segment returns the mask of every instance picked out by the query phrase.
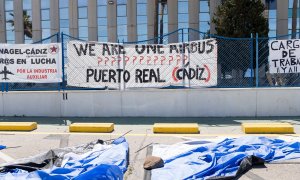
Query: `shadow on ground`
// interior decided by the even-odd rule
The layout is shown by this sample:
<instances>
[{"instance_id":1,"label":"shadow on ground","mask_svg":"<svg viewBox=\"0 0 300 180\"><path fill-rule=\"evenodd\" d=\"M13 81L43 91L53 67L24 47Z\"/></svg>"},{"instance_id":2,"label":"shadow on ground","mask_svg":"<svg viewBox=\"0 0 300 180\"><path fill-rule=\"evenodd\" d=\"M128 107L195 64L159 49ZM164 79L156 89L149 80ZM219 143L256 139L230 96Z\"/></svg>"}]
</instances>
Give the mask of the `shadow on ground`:
<instances>
[{"instance_id":1,"label":"shadow on ground","mask_svg":"<svg viewBox=\"0 0 300 180\"><path fill-rule=\"evenodd\" d=\"M264 121L285 122L293 121L294 124L300 124L300 117L233 117L215 118L197 117L193 118L185 117L99 117L95 118L87 117L32 117L21 117L15 116L13 117L0 117L0 122L29 122L33 121L39 124L49 124L66 125L69 123L80 122L84 123L91 122L111 122L116 124L125 125L151 125L154 123L197 123L202 125L215 126L225 126L240 125L242 120L243 122L248 121L259 121L263 122Z\"/></svg>"}]
</instances>

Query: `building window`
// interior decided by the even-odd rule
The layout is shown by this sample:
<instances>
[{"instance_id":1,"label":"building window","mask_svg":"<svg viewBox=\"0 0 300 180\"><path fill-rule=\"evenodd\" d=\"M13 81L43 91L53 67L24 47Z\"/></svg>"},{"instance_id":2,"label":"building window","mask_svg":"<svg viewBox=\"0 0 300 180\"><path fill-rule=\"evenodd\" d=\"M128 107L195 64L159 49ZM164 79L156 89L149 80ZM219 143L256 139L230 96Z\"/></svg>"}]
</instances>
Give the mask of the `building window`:
<instances>
[{"instance_id":1,"label":"building window","mask_svg":"<svg viewBox=\"0 0 300 180\"><path fill-rule=\"evenodd\" d=\"M88 40L88 22L87 5L87 1L85 0L78 0L78 23L79 39L86 40Z\"/></svg>"},{"instance_id":2,"label":"building window","mask_svg":"<svg viewBox=\"0 0 300 180\"><path fill-rule=\"evenodd\" d=\"M293 4L294 0L289 0L288 16L288 34L292 34L292 20L293 8ZM299 10L299 4L300 2L298 1L297 11L296 30L297 35L295 36L298 36L300 39L299 29L300 31L300 20L299 15L300 17Z\"/></svg>"},{"instance_id":3,"label":"building window","mask_svg":"<svg viewBox=\"0 0 300 180\"><path fill-rule=\"evenodd\" d=\"M138 41L145 40L147 40L147 0L137 0L137 37Z\"/></svg>"},{"instance_id":4,"label":"building window","mask_svg":"<svg viewBox=\"0 0 300 180\"><path fill-rule=\"evenodd\" d=\"M13 21L14 19L12 15L13 13L13 0L6 0L5 3L5 7L6 23L6 29L7 43L10 44L16 43L15 42L15 35L13 29L14 31L14 27L7 21Z\"/></svg>"},{"instance_id":5,"label":"building window","mask_svg":"<svg viewBox=\"0 0 300 180\"><path fill-rule=\"evenodd\" d=\"M127 1L125 0L117 0L117 33L118 41L121 42L127 42Z\"/></svg>"},{"instance_id":6,"label":"building window","mask_svg":"<svg viewBox=\"0 0 300 180\"><path fill-rule=\"evenodd\" d=\"M60 0L59 3L59 13L60 21L59 19L60 23L60 32L62 32L68 34L69 34L69 6L68 1L64 0Z\"/></svg>"},{"instance_id":7,"label":"building window","mask_svg":"<svg viewBox=\"0 0 300 180\"><path fill-rule=\"evenodd\" d=\"M277 15L277 3L274 1L269 1L265 3L266 7L267 10L268 8L268 17L269 27L269 31L268 36L271 37L276 37L277 25L276 27Z\"/></svg>"},{"instance_id":8,"label":"building window","mask_svg":"<svg viewBox=\"0 0 300 180\"><path fill-rule=\"evenodd\" d=\"M108 40L107 23L107 1L101 0L97 0L97 10L98 16L97 14L98 28L98 41L103 42L107 42Z\"/></svg>"},{"instance_id":9,"label":"building window","mask_svg":"<svg viewBox=\"0 0 300 180\"><path fill-rule=\"evenodd\" d=\"M13 0L6 0L5 2L5 6L6 24L6 29L7 43L11 43L9 44L15 43L15 34L14 29L16 28L11 24L13 24L15 20L14 19L13 4ZM24 42L27 43L32 43L32 15L31 4L31 0L23 0L23 12L24 18L23 16L24 26Z\"/></svg>"},{"instance_id":10,"label":"building window","mask_svg":"<svg viewBox=\"0 0 300 180\"><path fill-rule=\"evenodd\" d=\"M204 33L208 33L209 35L210 31L210 17L209 4L209 0L200 0L199 7L200 5L199 10L200 8L199 15L199 30Z\"/></svg>"},{"instance_id":11,"label":"building window","mask_svg":"<svg viewBox=\"0 0 300 180\"><path fill-rule=\"evenodd\" d=\"M50 26L50 0L42 0L41 3L41 22L42 34L42 38L46 38L50 36L51 35Z\"/></svg>"},{"instance_id":12,"label":"building window","mask_svg":"<svg viewBox=\"0 0 300 180\"><path fill-rule=\"evenodd\" d=\"M178 0L178 29L184 28L188 28L189 26L189 17L188 0ZM178 31L178 42L181 42L188 41L188 31L184 31L183 36L182 35L182 31Z\"/></svg>"}]
</instances>

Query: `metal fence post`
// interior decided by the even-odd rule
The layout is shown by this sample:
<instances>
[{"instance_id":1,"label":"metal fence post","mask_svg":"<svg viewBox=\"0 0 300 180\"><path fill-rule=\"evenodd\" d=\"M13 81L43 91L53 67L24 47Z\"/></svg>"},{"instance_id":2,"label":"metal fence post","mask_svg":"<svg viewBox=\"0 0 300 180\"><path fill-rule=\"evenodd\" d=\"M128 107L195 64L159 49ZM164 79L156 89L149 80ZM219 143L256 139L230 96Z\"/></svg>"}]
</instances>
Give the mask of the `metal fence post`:
<instances>
[{"instance_id":1,"label":"metal fence post","mask_svg":"<svg viewBox=\"0 0 300 180\"><path fill-rule=\"evenodd\" d=\"M56 33L56 39L57 37L56 42L59 43L59 38L60 34L58 33ZM62 90L61 89L61 83L58 83L58 91ZM61 50L63 51L63 45ZM63 57L62 56L62 58L63 58Z\"/></svg>"},{"instance_id":2,"label":"metal fence post","mask_svg":"<svg viewBox=\"0 0 300 180\"><path fill-rule=\"evenodd\" d=\"M188 41L190 41L190 28L187 28L188 32Z\"/></svg>"},{"instance_id":3,"label":"metal fence post","mask_svg":"<svg viewBox=\"0 0 300 180\"><path fill-rule=\"evenodd\" d=\"M252 32L251 35L251 58L250 62L251 60L250 65L250 75L251 73L250 78L251 76L250 81L250 87L253 87L254 83L254 79L253 66L254 55L253 54L254 50L253 52L254 44L253 38L254 39Z\"/></svg>"},{"instance_id":4,"label":"metal fence post","mask_svg":"<svg viewBox=\"0 0 300 180\"><path fill-rule=\"evenodd\" d=\"M59 32L57 32L56 34L57 40L57 44L59 41Z\"/></svg>"},{"instance_id":5,"label":"metal fence post","mask_svg":"<svg viewBox=\"0 0 300 180\"><path fill-rule=\"evenodd\" d=\"M188 37L187 35L188 41L189 44L190 42L190 28L187 28L188 32ZM188 57L189 67L190 69L190 63L191 65L190 58L190 53L188 50ZM191 88L191 81L190 78L188 82L189 82L188 86L189 84L189 88Z\"/></svg>"},{"instance_id":6,"label":"metal fence post","mask_svg":"<svg viewBox=\"0 0 300 180\"><path fill-rule=\"evenodd\" d=\"M125 54L123 54L123 59L122 63L123 67L123 73L125 73L126 67L125 58ZM123 91L127 90L126 89L126 84L124 80ZM125 45L123 41L123 47L125 50ZM123 78L122 77L122 79L123 79Z\"/></svg>"},{"instance_id":7,"label":"metal fence post","mask_svg":"<svg viewBox=\"0 0 300 180\"><path fill-rule=\"evenodd\" d=\"M125 63L124 65L125 59L125 54L122 54L122 58L123 56L122 61L122 63L121 65L119 60L118 63L119 61L118 65L119 63L119 69L122 64L123 74L124 74L125 70ZM126 84L124 80L123 84L123 88L122 86L120 87L122 91L124 91L126 87ZM123 38L122 43L123 49L125 49L124 44L125 46L124 41L124 40ZM122 83L122 80L119 82ZM122 78L121 78L121 79L125 80Z\"/></svg>"},{"instance_id":8,"label":"metal fence post","mask_svg":"<svg viewBox=\"0 0 300 180\"><path fill-rule=\"evenodd\" d=\"M8 89L9 86L9 83L5 83L5 91L8 92L9 91L9 87Z\"/></svg>"},{"instance_id":9,"label":"metal fence post","mask_svg":"<svg viewBox=\"0 0 300 180\"><path fill-rule=\"evenodd\" d=\"M183 49L182 52L182 68L184 68L185 64L184 47ZM181 41L183 47L184 39L184 29L181 29ZM185 87L185 80L183 77L182 82L182 86Z\"/></svg>"},{"instance_id":10,"label":"metal fence post","mask_svg":"<svg viewBox=\"0 0 300 180\"><path fill-rule=\"evenodd\" d=\"M258 78L259 70L258 72L259 66L259 46L258 45L259 41L258 37L258 33L256 33L256 87L260 86L258 85L259 81L259 76Z\"/></svg>"},{"instance_id":11,"label":"metal fence post","mask_svg":"<svg viewBox=\"0 0 300 180\"><path fill-rule=\"evenodd\" d=\"M65 68L64 64L65 66L64 57L64 34L65 33L61 32L61 41L62 55L62 89L65 90Z\"/></svg>"},{"instance_id":12,"label":"metal fence post","mask_svg":"<svg viewBox=\"0 0 300 180\"><path fill-rule=\"evenodd\" d=\"M120 83L119 83L119 91L122 89L122 81L120 80ZM120 41L119 38L117 40L118 47L120 45ZM120 68L120 64L119 61L117 61L118 62L118 68ZM119 59L118 60L119 60ZM105 86L106 87L106 86ZM108 87L107 88L108 88Z\"/></svg>"}]
</instances>

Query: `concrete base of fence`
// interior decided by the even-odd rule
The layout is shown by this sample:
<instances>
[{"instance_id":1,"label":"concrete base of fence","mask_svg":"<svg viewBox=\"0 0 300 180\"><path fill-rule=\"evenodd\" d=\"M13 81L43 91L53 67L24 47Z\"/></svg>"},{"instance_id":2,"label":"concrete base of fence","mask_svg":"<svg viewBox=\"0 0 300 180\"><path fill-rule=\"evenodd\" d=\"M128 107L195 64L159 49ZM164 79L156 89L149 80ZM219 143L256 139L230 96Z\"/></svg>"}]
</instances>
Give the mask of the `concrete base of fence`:
<instances>
[{"instance_id":1,"label":"concrete base of fence","mask_svg":"<svg viewBox=\"0 0 300 180\"><path fill-rule=\"evenodd\" d=\"M48 91L5 92L0 97L0 115L5 116L39 116L62 117L237 117L272 116L300 116L300 110L299 106L300 98L300 88L236 88L232 89L228 88L223 89L217 88L205 88L201 89L157 89L137 90L115 91L68 91L62 92Z\"/></svg>"}]
</instances>

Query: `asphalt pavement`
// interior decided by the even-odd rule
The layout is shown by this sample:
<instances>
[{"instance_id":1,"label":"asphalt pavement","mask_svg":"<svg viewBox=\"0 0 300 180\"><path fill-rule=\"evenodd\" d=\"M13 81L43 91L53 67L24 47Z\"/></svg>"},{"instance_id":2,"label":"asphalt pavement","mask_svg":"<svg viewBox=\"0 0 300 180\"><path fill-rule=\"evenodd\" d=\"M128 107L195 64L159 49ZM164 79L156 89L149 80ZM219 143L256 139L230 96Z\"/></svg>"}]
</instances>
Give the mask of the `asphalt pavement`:
<instances>
[{"instance_id":1,"label":"asphalt pavement","mask_svg":"<svg viewBox=\"0 0 300 180\"><path fill-rule=\"evenodd\" d=\"M282 138L288 140L295 140L300 141L300 117L254 118L200 118L149 118L151 117L143 118L121 118L117 117L105 118L67 118L33 117L0 117L0 122L11 121L34 121L38 123L38 128L30 132L22 132L4 131L0 132L0 145L4 145L9 148L0 151L0 164L12 161L16 159L23 158L47 151L54 148L72 146L83 144L98 139L107 140L116 138L125 134L127 140L130 148L130 163L124 179L133 180L140 180L144 179L144 171L142 166L144 162L147 152L147 147L154 143L167 144L172 144L188 140L197 139L205 139L212 140L222 138L231 137L250 136L243 133L240 126L242 122L288 122L294 125L295 130L295 134L289 135L279 135L275 134L267 135L262 135L272 138ZM288 161L275 164L267 164L263 167L255 168L249 171L239 179L245 180L254 179L260 180L265 179L279 180L280 179L299 179L300 175L300 159L298 160ZM152 125L156 122L165 122L198 123L200 128L200 134L153 134L152 129ZM115 123L115 130L111 133L69 133L68 125L74 122L111 122Z\"/></svg>"}]
</instances>

